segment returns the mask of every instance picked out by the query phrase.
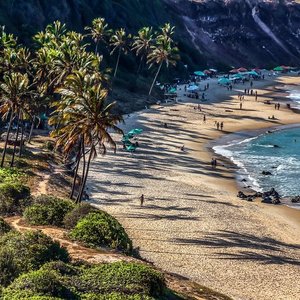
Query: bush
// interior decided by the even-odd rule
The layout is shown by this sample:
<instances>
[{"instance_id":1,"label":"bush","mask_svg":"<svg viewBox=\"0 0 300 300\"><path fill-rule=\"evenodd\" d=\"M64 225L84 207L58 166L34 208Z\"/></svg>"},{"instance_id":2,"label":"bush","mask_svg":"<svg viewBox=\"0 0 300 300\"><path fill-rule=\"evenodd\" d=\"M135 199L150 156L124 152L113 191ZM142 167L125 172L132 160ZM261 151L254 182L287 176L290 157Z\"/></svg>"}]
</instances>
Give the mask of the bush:
<instances>
[{"instance_id":1,"label":"bush","mask_svg":"<svg viewBox=\"0 0 300 300\"><path fill-rule=\"evenodd\" d=\"M96 212L99 210L87 203L82 203L74 208L72 211L66 214L63 222L66 229L73 229L77 224L79 220L80 220L87 215L92 212Z\"/></svg>"},{"instance_id":2,"label":"bush","mask_svg":"<svg viewBox=\"0 0 300 300\"><path fill-rule=\"evenodd\" d=\"M86 294L82 295L81 299L84 300L155 300L155 298L143 295L129 295L117 293L111 293L109 294L101 294L103 295L97 294Z\"/></svg>"},{"instance_id":3,"label":"bush","mask_svg":"<svg viewBox=\"0 0 300 300\"><path fill-rule=\"evenodd\" d=\"M34 204L27 208L24 213L24 217L30 224L35 225L47 225L62 226L65 215L69 212L75 207L74 203L69 200L63 199L58 198L51 196L42 195L34 199Z\"/></svg>"},{"instance_id":4,"label":"bush","mask_svg":"<svg viewBox=\"0 0 300 300\"><path fill-rule=\"evenodd\" d=\"M60 260L65 262L69 262L69 256L67 250L61 247L58 242L54 242L51 238L41 232L33 231L35 232L27 232L23 234L16 232L9 232L0 238L0 277L7 278L3 281L8 282L19 274L37 269L45 263L54 260ZM9 267L4 263L8 258L10 261Z\"/></svg>"},{"instance_id":5,"label":"bush","mask_svg":"<svg viewBox=\"0 0 300 300\"><path fill-rule=\"evenodd\" d=\"M16 168L0 168L0 183L13 183L18 182L24 178L25 176L25 174L23 172Z\"/></svg>"},{"instance_id":6,"label":"bush","mask_svg":"<svg viewBox=\"0 0 300 300\"><path fill-rule=\"evenodd\" d=\"M9 232L10 230L11 232L11 227L4 219L0 218L0 236L1 236Z\"/></svg>"},{"instance_id":7,"label":"bush","mask_svg":"<svg viewBox=\"0 0 300 300\"><path fill-rule=\"evenodd\" d=\"M29 297L40 296L44 296L57 297L65 299L74 299L73 293L61 282L57 273L54 271L37 270L39 271L33 271L23 275L16 279L8 288L4 289L2 295L3 299L21 299L23 298L28 299Z\"/></svg>"},{"instance_id":8,"label":"bush","mask_svg":"<svg viewBox=\"0 0 300 300\"><path fill-rule=\"evenodd\" d=\"M114 218L108 214L102 211L97 212L88 214L88 215L80 220L75 227L70 233L70 238L77 240L94 247L102 246L120 250L128 254L132 252L132 243L124 229L118 221Z\"/></svg>"},{"instance_id":9,"label":"bush","mask_svg":"<svg viewBox=\"0 0 300 300\"><path fill-rule=\"evenodd\" d=\"M23 185L19 183L1 183L0 186L0 214L4 215L8 215L19 214L23 212L26 206L30 205L30 189L26 186Z\"/></svg>"},{"instance_id":10,"label":"bush","mask_svg":"<svg viewBox=\"0 0 300 300\"><path fill-rule=\"evenodd\" d=\"M76 288L84 293L99 294L110 294L116 292L121 294L134 295L145 295L159 298L164 294L165 286L163 275L149 267L145 265L135 263L117 262L116 263L104 264L85 269L82 272L81 276L75 282L80 285ZM119 298L111 298L115 300Z\"/></svg>"},{"instance_id":11,"label":"bush","mask_svg":"<svg viewBox=\"0 0 300 300\"><path fill-rule=\"evenodd\" d=\"M2 286L6 286L15 278L19 275L19 273L14 257L13 252L12 254L10 250L1 248L0 251L0 285Z\"/></svg>"}]
</instances>

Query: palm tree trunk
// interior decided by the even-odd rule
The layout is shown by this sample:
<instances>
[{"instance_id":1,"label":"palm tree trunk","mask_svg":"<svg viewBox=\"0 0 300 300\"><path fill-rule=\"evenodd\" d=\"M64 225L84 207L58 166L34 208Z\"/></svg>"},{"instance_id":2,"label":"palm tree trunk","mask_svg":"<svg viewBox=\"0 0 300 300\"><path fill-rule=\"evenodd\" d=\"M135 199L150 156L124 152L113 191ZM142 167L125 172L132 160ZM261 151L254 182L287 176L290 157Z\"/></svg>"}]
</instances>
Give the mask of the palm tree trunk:
<instances>
[{"instance_id":1,"label":"palm tree trunk","mask_svg":"<svg viewBox=\"0 0 300 300\"><path fill-rule=\"evenodd\" d=\"M80 194L81 190L84 180L85 176L86 164L85 153L84 138L82 138L82 150L83 160L83 164L82 177L80 182L80 186L78 192L77 198L76 199L76 203L80 203Z\"/></svg>"},{"instance_id":2,"label":"palm tree trunk","mask_svg":"<svg viewBox=\"0 0 300 300\"><path fill-rule=\"evenodd\" d=\"M139 66L137 71L137 75L139 75L139 73L140 73L144 58L144 56L142 56L140 62L139 61Z\"/></svg>"},{"instance_id":3,"label":"palm tree trunk","mask_svg":"<svg viewBox=\"0 0 300 300\"><path fill-rule=\"evenodd\" d=\"M81 141L79 147L79 148L76 159L76 165L75 172L72 185L72 189L70 195L70 199L73 199L74 191L75 193L76 182L78 174L79 164L80 166L81 155L82 151L81 153L82 146L81 148Z\"/></svg>"},{"instance_id":4,"label":"palm tree trunk","mask_svg":"<svg viewBox=\"0 0 300 300\"><path fill-rule=\"evenodd\" d=\"M13 167L14 163L16 149L18 140L20 123L21 111L19 111L18 116L17 123L17 127L16 136L15 138L13 151L10 167Z\"/></svg>"},{"instance_id":5,"label":"palm tree trunk","mask_svg":"<svg viewBox=\"0 0 300 300\"><path fill-rule=\"evenodd\" d=\"M117 62L116 65L114 75L115 78L116 76L119 64L121 52L121 48L120 47L118 54Z\"/></svg>"},{"instance_id":6,"label":"palm tree trunk","mask_svg":"<svg viewBox=\"0 0 300 300\"><path fill-rule=\"evenodd\" d=\"M154 85L160 72L163 62L161 62L158 69L152 84L149 92L149 97L151 95Z\"/></svg>"},{"instance_id":7,"label":"palm tree trunk","mask_svg":"<svg viewBox=\"0 0 300 300\"><path fill-rule=\"evenodd\" d=\"M31 140L34 127L36 118L36 116L34 116L31 126L30 132L28 140L29 145L31 141Z\"/></svg>"},{"instance_id":8,"label":"palm tree trunk","mask_svg":"<svg viewBox=\"0 0 300 300\"><path fill-rule=\"evenodd\" d=\"M21 119L21 135L20 146L19 153L19 157L21 157L23 149L24 137L24 121L22 117Z\"/></svg>"},{"instance_id":9,"label":"palm tree trunk","mask_svg":"<svg viewBox=\"0 0 300 300\"><path fill-rule=\"evenodd\" d=\"M99 39L96 43L95 52L96 56L98 53L98 48L100 40L99 42Z\"/></svg>"},{"instance_id":10,"label":"palm tree trunk","mask_svg":"<svg viewBox=\"0 0 300 300\"><path fill-rule=\"evenodd\" d=\"M12 124L14 117L14 115L12 111L11 114L10 119L8 127L7 134L4 147L2 154L1 167L2 168L3 168L6 154L7 150L8 140L9 142L9 137L11 130Z\"/></svg>"},{"instance_id":11,"label":"palm tree trunk","mask_svg":"<svg viewBox=\"0 0 300 300\"><path fill-rule=\"evenodd\" d=\"M87 164L86 171L81 187L79 196L78 203L81 203L84 190L85 190L86 183L88 175L90 164L93 152L93 145L90 150L90 152Z\"/></svg>"}]
</instances>

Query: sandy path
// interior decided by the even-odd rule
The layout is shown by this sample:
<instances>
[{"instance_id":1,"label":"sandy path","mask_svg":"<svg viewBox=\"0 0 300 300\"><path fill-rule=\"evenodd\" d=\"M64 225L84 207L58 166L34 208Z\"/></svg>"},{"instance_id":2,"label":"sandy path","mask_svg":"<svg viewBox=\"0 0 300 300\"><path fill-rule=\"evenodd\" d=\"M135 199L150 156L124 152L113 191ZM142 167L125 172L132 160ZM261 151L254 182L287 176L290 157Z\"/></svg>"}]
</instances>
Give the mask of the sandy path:
<instances>
[{"instance_id":1,"label":"sandy path","mask_svg":"<svg viewBox=\"0 0 300 300\"><path fill-rule=\"evenodd\" d=\"M226 133L242 130L268 127L276 125L300 122L300 116L285 109L275 113L273 105L268 105L261 103L272 96L273 88L263 87L267 82L255 83L255 88L261 87L259 101L255 102L252 97L247 96L243 106L244 110L239 110L239 101L223 88L217 87L212 81L208 96L211 100L224 99L223 103L203 104L201 113L193 109L194 103L158 106L127 117L125 129L143 128L144 132L139 139L141 147L132 155L121 150L115 155L108 154L105 158L100 157L92 164L89 189L94 203L117 217L126 228L142 256L165 270L186 276L200 283L238 299L256 299L275 300L300 299L300 287L298 283L300 260L300 247L299 224L285 216L287 209L271 207L258 203L250 203L237 200L232 166L225 165L213 171L210 166L211 153L207 149L207 143L224 134L214 128L214 121L224 121ZM145 205L141 208L138 201L141 194L145 194ZM274 114L279 119L275 121L268 120L267 117ZM203 111L207 117L206 123L203 122ZM184 143L186 151L182 152L180 148ZM237 86L241 91L245 86ZM166 121L168 128L162 126Z\"/></svg>"}]
</instances>

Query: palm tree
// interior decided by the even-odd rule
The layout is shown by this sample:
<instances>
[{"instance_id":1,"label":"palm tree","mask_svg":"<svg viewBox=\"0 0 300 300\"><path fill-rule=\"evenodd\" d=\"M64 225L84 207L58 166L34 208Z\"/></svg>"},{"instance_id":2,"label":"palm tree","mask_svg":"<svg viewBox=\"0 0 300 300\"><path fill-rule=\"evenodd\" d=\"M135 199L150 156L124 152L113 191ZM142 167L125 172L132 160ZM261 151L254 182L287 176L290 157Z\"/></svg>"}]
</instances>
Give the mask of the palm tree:
<instances>
[{"instance_id":1,"label":"palm tree","mask_svg":"<svg viewBox=\"0 0 300 300\"><path fill-rule=\"evenodd\" d=\"M4 81L0 86L0 103L1 101L0 110L0 114L1 112L4 120L10 115L4 148L2 154L1 167L3 167L7 150L8 143L12 125L14 119L16 115L18 116L22 107L24 99L28 93L29 80L27 74L24 75L19 73L12 73L4 76Z\"/></svg>"},{"instance_id":2,"label":"palm tree","mask_svg":"<svg viewBox=\"0 0 300 300\"><path fill-rule=\"evenodd\" d=\"M138 35L133 37L134 42L133 42L132 46L132 50L136 52L136 55L141 57L137 73L139 73L139 71L144 60L150 52L153 41L153 31L152 27L143 27L138 31Z\"/></svg>"},{"instance_id":3,"label":"palm tree","mask_svg":"<svg viewBox=\"0 0 300 300\"><path fill-rule=\"evenodd\" d=\"M104 18L95 18L92 23L92 27L85 27L85 30L89 31L88 36L91 36L94 41L96 45L95 50L95 54L98 54L98 47L100 42L102 42L106 43L108 37L112 34L112 30L110 29L108 29L108 24L106 23Z\"/></svg>"},{"instance_id":4,"label":"palm tree","mask_svg":"<svg viewBox=\"0 0 300 300\"><path fill-rule=\"evenodd\" d=\"M117 51L118 53L116 65L114 73L114 77L116 77L117 72L119 64L120 58L122 52L126 54L128 50L129 46L129 41L131 37L131 34L127 35L125 29L123 28L120 29L115 31L113 35L111 36L110 40L110 44L112 48L112 50L110 54L112 55Z\"/></svg>"},{"instance_id":5,"label":"palm tree","mask_svg":"<svg viewBox=\"0 0 300 300\"><path fill-rule=\"evenodd\" d=\"M60 126L56 130L52 132L52 136L56 138L56 145L63 148L63 152L67 155L80 143L80 147L81 155L77 155L78 159L77 166L81 158L83 158L83 170L80 187L76 201L81 202L88 175L91 160L97 155L97 147L103 155L106 153L106 144L111 145L115 151L116 145L109 132L112 129L118 132L123 132L116 126L122 119L122 117L111 112L115 103L107 104L106 102L108 90L104 88L99 80L102 76L93 75L83 72L77 72L68 76L65 83L65 87L56 90L62 97L61 101L56 104L55 115L50 118L49 123L54 124L60 122ZM87 161L85 155L89 153ZM77 182L75 177L74 182Z\"/></svg>"},{"instance_id":6,"label":"palm tree","mask_svg":"<svg viewBox=\"0 0 300 300\"><path fill-rule=\"evenodd\" d=\"M150 89L149 92L149 96L151 95L153 88L159 74L164 63L165 63L168 68L170 64L171 65L175 66L176 62L179 58L178 51L177 47L172 46L172 43L166 39L160 38L162 39L158 40L157 45L151 46L151 51L147 58L148 58L147 63L150 64L149 68L150 68L155 64L159 65Z\"/></svg>"}]
</instances>

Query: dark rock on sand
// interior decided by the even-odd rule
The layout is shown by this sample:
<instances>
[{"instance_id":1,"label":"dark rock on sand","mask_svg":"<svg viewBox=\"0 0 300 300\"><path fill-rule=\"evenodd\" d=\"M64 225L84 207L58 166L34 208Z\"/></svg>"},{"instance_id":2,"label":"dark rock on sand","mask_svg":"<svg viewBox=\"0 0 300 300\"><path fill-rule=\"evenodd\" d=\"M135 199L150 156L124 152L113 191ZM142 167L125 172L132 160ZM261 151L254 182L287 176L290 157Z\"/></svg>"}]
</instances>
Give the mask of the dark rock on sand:
<instances>
[{"instance_id":1,"label":"dark rock on sand","mask_svg":"<svg viewBox=\"0 0 300 300\"><path fill-rule=\"evenodd\" d=\"M296 196L292 198L291 201L293 203L300 203L300 196Z\"/></svg>"},{"instance_id":2,"label":"dark rock on sand","mask_svg":"<svg viewBox=\"0 0 300 300\"><path fill-rule=\"evenodd\" d=\"M262 171L262 175L268 176L273 174L269 171Z\"/></svg>"}]
</instances>

